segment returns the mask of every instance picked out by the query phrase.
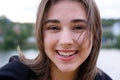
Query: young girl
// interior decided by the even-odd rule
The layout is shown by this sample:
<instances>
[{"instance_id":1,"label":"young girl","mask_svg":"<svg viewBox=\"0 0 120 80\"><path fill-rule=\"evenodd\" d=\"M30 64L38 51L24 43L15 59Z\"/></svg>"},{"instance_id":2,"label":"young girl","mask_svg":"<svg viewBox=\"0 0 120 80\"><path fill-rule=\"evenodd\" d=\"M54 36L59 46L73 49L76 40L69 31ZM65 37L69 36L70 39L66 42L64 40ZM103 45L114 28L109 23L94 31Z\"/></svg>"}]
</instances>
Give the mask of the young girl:
<instances>
[{"instance_id":1,"label":"young girl","mask_svg":"<svg viewBox=\"0 0 120 80\"><path fill-rule=\"evenodd\" d=\"M19 58L17 57L13 57L11 58L9 63L5 66L0 69L0 79L4 79L5 80L9 79L16 80L112 80L109 76L102 71L96 67L96 64L99 52L101 45L101 22L99 12L97 7L94 1L92 0L42 0L39 6L37 15L36 26L36 35L38 48L40 52L36 59L35 60L31 60L27 59L23 56L21 50Z\"/></svg>"}]
</instances>

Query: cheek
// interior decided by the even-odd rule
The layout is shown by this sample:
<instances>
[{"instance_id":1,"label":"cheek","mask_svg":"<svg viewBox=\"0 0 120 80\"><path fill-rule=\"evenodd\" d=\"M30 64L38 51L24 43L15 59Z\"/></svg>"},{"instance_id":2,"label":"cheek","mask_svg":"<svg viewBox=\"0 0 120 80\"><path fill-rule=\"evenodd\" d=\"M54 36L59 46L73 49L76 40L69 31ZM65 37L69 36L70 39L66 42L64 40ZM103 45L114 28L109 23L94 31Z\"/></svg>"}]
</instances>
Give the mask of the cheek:
<instances>
[{"instance_id":1,"label":"cheek","mask_svg":"<svg viewBox=\"0 0 120 80\"><path fill-rule=\"evenodd\" d=\"M45 33L44 36L44 45L45 49L50 50L54 49L55 47L55 45L57 41L57 37L55 36L52 35L54 34Z\"/></svg>"},{"instance_id":2,"label":"cheek","mask_svg":"<svg viewBox=\"0 0 120 80\"><path fill-rule=\"evenodd\" d=\"M45 45L49 43L51 41L52 41L50 36L45 35L44 38L44 43Z\"/></svg>"},{"instance_id":3,"label":"cheek","mask_svg":"<svg viewBox=\"0 0 120 80\"><path fill-rule=\"evenodd\" d=\"M49 42L54 42L58 39L57 38L56 36L52 34L46 33L44 36L44 41L45 43L49 43L50 44Z\"/></svg>"},{"instance_id":4,"label":"cheek","mask_svg":"<svg viewBox=\"0 0 120 80\"><path fill-rule=\"evenodd\" d=\"M44 45L45 49L49 47L49 46L52 42L50 41L53 41L50 35L48 34L44 34Z\"/></svg>"},{"instance_id":5,"label":"cheek","mask_svg":"<svg viewBox=\"0 0 120 80\"><path fill-rule=\"evenodd\" d=\"M80 46L79 49L80 55L79 53L80 59L81 62L82 60L82 63L87 59L91 52L92 46L91 40L90 42L89 39L87 39L83 41L79 46Z\"/></svg>"},{"instance_id":6,"label":"cheek","mask_svg":"<svg viewBox=\"0 0 120 80\"><path fill-rule=\"evenodd\" d=\"M47 56L50 57L51 55L52 49L51 45L52 47L52 41L53 41L50 35L48 34L44 34L44 45L45 51Z\"/></svg>"},{"instance_id":7,"label":"cheek","mask_svg":"<svg viewBox=\"0 0 120 80\"><path fill-rule=\"evenodd\" d=\"M79 44L79 48L84 52L88 52L88 54L91 50L92 46L92 36L88 34L90 33L83 33L80 37L77 42Z\"/></svg>"}]
</instances>

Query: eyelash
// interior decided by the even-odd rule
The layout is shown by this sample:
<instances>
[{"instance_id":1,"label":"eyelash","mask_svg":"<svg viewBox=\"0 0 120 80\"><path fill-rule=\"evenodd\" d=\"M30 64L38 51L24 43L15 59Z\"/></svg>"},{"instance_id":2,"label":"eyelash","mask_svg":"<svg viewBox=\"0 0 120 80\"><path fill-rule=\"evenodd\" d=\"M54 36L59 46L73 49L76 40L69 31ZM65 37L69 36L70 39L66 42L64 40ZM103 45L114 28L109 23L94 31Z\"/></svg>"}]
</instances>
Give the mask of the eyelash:
<instances>
[{"instance_id":1,"label":"eyelash","mask_svg":"<svg viewBox=\"0 0 120 80\"><path fill-rule=\"evenodd\" d=\"M73 29L74 30L84 30L85 29L84 26L76 25L78 26L74 26Z\"/></svg>"},{"instance_id":2,"label":"eyelash","mask_svg":"<svg viewBox=\"0 0 120 80\"><path fill-rule=\"evenodd\" d=\"M57 26L53 25L50 26L49 25L47 29L50 30L56 31L57 30L61 30L61 28ZM78 31L86 29L84 28L86 27L79 25L75 25L77 26L73 26L72 30L77 30Z\"/></svg>"},{"instance_id":3,"label":"eyelash","mask_svg":"<svg viewBox=\"0 0 120 80\"><path fill-rule=\"evenodd\" d=\"M60 30L60 28L56 26L55 27L54 25L47 28L50 30Z\"/></svg>"}]
</instances>

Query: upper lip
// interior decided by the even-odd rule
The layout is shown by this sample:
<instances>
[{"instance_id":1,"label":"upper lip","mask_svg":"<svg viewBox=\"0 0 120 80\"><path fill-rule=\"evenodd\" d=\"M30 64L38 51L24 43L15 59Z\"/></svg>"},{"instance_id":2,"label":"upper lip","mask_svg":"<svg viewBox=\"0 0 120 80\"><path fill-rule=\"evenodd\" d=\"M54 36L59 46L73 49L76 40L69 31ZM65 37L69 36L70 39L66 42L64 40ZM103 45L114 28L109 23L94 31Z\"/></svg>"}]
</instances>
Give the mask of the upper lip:
<instances>
[{"instance_id":1,"label":"upper lip","mask_svg":"<svg viewBox=\"0 0 120 80\"><path fill-rule=\"evenodd\" d=\"M56 51L65 52L75 52L79 50L58 50Z\"/></svg>"}]
</instances>

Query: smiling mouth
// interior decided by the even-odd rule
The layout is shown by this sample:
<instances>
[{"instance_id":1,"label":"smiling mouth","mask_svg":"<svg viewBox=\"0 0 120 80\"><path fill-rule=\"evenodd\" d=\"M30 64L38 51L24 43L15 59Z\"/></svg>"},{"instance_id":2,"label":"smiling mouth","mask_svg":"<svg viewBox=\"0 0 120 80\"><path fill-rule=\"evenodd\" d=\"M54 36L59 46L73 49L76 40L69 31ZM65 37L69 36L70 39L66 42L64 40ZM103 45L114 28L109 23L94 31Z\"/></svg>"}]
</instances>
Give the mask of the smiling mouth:
<instances>
[{"instance_id":1,"label":"smiling mouth","mask_svg":"<svg viewBox=\"0 0 120 80\"><path fill-rule=\"evenodd\" d=\"M77 51L60 51L56 50L56 52L59 56L68 57L72 56L78 53L78 49Z\"/></svg>"}]
</instances>

